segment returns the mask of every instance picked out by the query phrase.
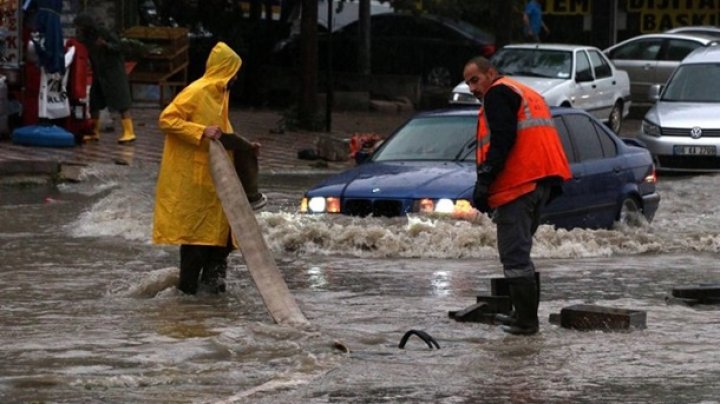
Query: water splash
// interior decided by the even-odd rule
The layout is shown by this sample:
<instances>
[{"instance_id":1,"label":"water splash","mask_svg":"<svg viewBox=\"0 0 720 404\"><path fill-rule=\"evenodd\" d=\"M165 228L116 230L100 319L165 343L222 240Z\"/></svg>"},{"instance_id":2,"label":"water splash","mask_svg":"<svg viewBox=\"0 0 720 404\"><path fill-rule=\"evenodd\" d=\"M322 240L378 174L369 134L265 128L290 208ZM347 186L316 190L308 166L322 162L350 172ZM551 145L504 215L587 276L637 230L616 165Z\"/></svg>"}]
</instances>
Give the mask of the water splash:
<instances>
[{"instance_id":1,"label":"water splash","mask_svg":"<svg viewBox=\"0 0 720 404\"><path fill-rule=\"evenodd\" d=\"M169 268L160 269L152 271L143 275L141 279L137 282L129 285L114 286L112 294L117 294L124 297L137 298L151 298L170 288L174 289L178 283L179 277L179 269L175 267L167 267Z\"/></svg>"}]
</instances>

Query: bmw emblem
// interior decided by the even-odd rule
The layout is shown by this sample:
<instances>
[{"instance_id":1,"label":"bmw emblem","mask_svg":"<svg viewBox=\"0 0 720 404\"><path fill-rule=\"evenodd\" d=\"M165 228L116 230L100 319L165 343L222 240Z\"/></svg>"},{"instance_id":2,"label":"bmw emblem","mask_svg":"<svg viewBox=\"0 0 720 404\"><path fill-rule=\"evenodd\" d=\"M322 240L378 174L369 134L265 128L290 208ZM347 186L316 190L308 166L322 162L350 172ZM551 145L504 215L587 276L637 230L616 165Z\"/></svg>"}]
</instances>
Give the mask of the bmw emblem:
<instances>
[{"instance_id":1,"label":"bmw emblem","mask_svg":"<svg viewBox=\"0 0 720 404\"><path fill-rule=\"evenodd\" d=\"M372 193L377 193L381 191L381 189L379 188L373 188L372 191Z\"/></svg>"},{"instance_id":2,"label":"bmw emblem","mask_svg":"<svg viewBox=\"0 0 720 404\"><path fill-rule=\"evenodd\" d=\"M702 135L702 130L701 128L696 126L691 129L690 134L693 139L699 139Z\"/></svg>"}]
</instances>

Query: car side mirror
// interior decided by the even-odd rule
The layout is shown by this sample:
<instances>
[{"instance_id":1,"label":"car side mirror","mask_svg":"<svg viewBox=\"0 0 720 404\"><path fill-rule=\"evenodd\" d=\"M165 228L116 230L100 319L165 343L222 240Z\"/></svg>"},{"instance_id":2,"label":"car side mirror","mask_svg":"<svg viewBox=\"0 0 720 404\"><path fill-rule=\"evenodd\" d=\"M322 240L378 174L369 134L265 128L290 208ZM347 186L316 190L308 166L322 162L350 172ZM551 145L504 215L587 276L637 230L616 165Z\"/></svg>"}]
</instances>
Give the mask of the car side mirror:
<instances>
[{"instance_id":1,"label":"car side mirror","mask_svg":"<svg viewBox=\"0 0 720 404\"><path fill-rule=\"evenodd\" d=\"M365 163L369 161L371 156L372 156L372 152L362 151L362 150L355 153L355 161L356 165L364 164Z\"/></svg>"},{"instance_id":2,"label":"car side mirror","mask_svg":"<svg viewBox=\"0 0 720 404\"><path fill-rule=\"evenodd\" d=\"M580 71L576 72L575 81L579 83L582 82L586 82L593 81L594 79L590 70L582 70L584 71Z\"/></svg>"},{"instance_id":3,"label":"car side mirror","mask_svg":"<svg viewBox=\"0 0 720 404\"><path fill-rule=\"evenodd\" d=\"M648 99L654 102L660 99L660 97L663 87L663 85L657 84L650 86L648 90Z\"/></svg>"}]
</instances>

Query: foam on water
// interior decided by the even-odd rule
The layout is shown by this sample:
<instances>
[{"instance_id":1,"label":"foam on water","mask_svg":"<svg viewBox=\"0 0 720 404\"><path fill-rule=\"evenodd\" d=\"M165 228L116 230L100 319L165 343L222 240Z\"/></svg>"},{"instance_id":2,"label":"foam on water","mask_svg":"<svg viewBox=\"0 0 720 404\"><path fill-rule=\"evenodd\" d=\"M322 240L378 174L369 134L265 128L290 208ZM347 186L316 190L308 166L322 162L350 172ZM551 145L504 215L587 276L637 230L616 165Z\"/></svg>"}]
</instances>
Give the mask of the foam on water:
<instances>
[{"instance_id":1,"label":"foam on water","mask_svg":"<svg viewBox=\"0 0 720 404\"><path fill-rule=\"evenodd\" d=\"M270 247L276 254L317 255L325 256L336 255L361 257L436 258L492 258L497 256L495 226L487 216L479 215L466 220L434 217L411 216L394 218L360 218L335 215L314 216L281 211L259 213L257 217ZM716 253L720 251L720 233L711 229L720 229L720 215L715 214L717 199L716 191L720 176L709 175L661 181L658 187L662 200L654 221L635 227L617 225L611 230L574 229L570 231L541 225L535 237L534 256L545 258L588 258L684 251L691 251ZM93 205L65 228L73 237L121 237L127 240L151 242L152 212L154 201L154 189L147 178L144 182L126 181Z\"/></svg>"},{"instance_id":2,"label":"foam on water","mask_svg":"<svg viewBox=\"0 0 720 404\"><path fill-rule=\"evenodd\" d=\"M153 196L140 190L123 187L114 190L91 206L89 210L84 211L76 220L65 227L72 237L121 237L127 240L135 241L150 240L152 217L152 212L154 200Z\"/></svg>"},{"instance_id":3,"label":"foam on water","mask_svg":"<svg viewBox=\"0 0 720 404\"><path fill-rule=\"evenodd\" d=\"M124 297L141 298L151 298L168 289L174 289L178 283L179 275L179 269L175 267L170 267L156 270L143 274L140 280L126 286L124 285L117 293Z\"/></svg>"}]
</instances>

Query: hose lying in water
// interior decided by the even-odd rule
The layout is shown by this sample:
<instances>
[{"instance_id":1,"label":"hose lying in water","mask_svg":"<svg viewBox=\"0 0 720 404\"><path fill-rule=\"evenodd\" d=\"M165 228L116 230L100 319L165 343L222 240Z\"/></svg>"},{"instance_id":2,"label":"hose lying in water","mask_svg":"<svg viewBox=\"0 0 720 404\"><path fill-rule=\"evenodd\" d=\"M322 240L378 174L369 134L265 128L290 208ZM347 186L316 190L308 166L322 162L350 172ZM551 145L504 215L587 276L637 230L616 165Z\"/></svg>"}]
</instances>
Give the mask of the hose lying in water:
<instances>
[{"instance_id":1,"label":"hose lying in water","mask_svg":"<svg viewBox=\"0 0 720 404\"><path fill-rule=\"evenodd\" d=\"M247 267L269 313L275 322L279 324L302 325L309 324L289 290L266 243L235 169L224 148L218 140L212 140L209 147L210 159L210 169L217 193L229 222L233 234L238 243Z\"/></svg>"}]
</instances>

